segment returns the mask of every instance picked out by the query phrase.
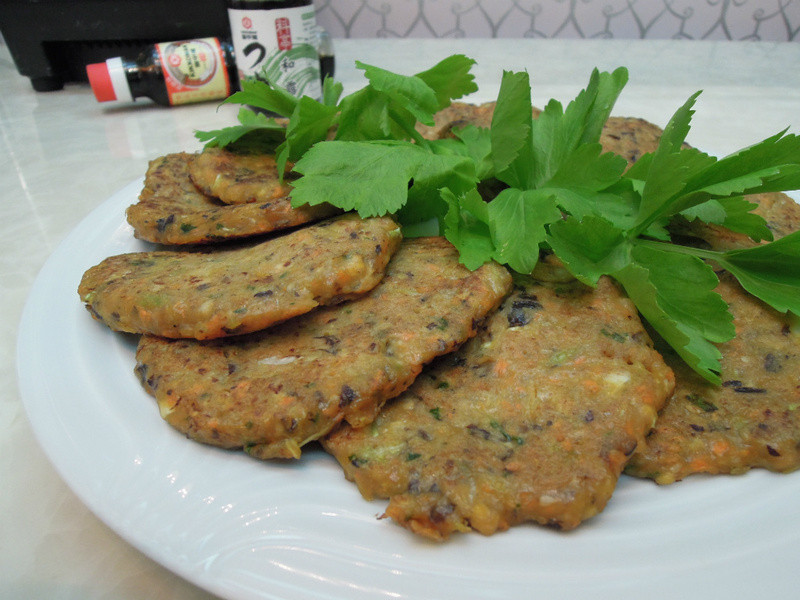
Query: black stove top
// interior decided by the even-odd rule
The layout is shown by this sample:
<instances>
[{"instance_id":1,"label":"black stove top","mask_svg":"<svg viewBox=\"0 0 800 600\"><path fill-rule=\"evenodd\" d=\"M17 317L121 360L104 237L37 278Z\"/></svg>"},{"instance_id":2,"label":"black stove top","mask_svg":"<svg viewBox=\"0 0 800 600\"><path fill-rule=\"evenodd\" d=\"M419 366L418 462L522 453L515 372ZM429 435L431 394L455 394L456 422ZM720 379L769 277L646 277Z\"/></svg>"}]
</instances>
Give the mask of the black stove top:
<instances>
[{"instance_id":1,"label":"black stove top","mask_svg":"<svg viewBox=\"0 0 800 600\"><path fill-rule=\"evenodd\" d=\"M30 78L33 88L38 91L61 90L66 82L86 82L85 64L103 61L116 55L134 58L147 46L159 42L200 37L229 37L229 27L225 0L1 0L0 4L0 29L17 68L21 74Z\"/></svg>"}]
</instances>

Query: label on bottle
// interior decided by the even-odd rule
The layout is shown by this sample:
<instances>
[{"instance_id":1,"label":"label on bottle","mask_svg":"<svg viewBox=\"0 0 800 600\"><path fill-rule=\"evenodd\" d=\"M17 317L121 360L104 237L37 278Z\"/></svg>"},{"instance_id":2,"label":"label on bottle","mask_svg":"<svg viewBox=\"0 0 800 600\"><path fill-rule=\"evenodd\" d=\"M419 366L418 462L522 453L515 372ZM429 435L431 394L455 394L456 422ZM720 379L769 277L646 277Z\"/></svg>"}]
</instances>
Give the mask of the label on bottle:
<instances>
[{"instance_id":1,"label":"label on bottle","mask_svg":"<svg viewBox=\"0 0 800 600\"><path fill-rule=\"evenodd\" d=\"M225 98L231 93L224 52L218 39L214 38L196 39L155 44L161 61L165 84L171 105L185 104Z\"/></svg>"},{"instance_id":2,"label":"label on bottle","mask_svg":"<svg viewBox=\"0 0 800 600\"><path fill-rule=\"evenodd\" d=\"M316 44L317 28L313 5L300 7L263 9L228 9L233 46L240 80L258 79L284 89L296 97L305 95L318 100L322 97L319 61Z\"/></svg>"}]
</instances>

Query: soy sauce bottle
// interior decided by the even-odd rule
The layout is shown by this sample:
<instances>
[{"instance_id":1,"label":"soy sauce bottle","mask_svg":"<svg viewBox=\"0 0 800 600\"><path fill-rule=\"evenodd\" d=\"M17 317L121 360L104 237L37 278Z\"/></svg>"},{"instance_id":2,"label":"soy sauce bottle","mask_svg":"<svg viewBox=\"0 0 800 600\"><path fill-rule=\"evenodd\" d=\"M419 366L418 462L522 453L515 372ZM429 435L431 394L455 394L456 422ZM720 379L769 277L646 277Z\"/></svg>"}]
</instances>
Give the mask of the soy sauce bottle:
<instances>
[{"instance_id":1,"label":"soy sauce bottle","mask_svg":"<svg viewBox=\"0 0 800 600\"><path fill-rule=\"evenodd\" d=\"M320 100L321 96L320 58L318 52L319 34L312 0L228 0L228 12L231 34L231 40L236 58L240 80L258 79L283 89L297 97L305 95Z\"/></svg>"},{"instance_id":2,"label":"soy sauce bottle","mask_svg":"<svg viewBox=\"0 0 800 600\"><path fill-rule=\"evenodd\" d=\"M320 73L322 81L327 77L333 78L335 71L335 57L333 45L330 35L326 30L319 28L318 37L318 52L320 67Z\"/></svg>"},{"instance_id":3,"label":"soy sauce bottle","mask_svg":"<svg viewBox=\"0 0 800 600\"><path fill-rule=\"evenodd\" d=\"M168 106L223 99L238 89L238 77L231 44L217 38L200 38L196 39L159 43L149 47L134 60L128 60L122 57L110 58L104 62L87 65L86 69L90 84L97 100L101 102L112 101L129 102L141 97L146 97L163 106Z\"/></svg>"}]
</instances>

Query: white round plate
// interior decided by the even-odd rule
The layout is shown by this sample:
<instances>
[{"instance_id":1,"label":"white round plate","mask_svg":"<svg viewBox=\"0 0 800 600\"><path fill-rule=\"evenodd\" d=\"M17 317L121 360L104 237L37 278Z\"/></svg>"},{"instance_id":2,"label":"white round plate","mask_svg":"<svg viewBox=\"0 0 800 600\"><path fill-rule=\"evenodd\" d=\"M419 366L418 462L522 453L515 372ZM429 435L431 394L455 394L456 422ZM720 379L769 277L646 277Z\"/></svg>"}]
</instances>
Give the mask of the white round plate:
<instances>
[{"instance_id":1,"label":"white round plate","mask_svg":"<svg viewBox=\"0 0 800 600\"><path fill-rule=\"evenodd\" d=\"M738 477L697 477L666 487L624 476L605 512L570 533L563 533L532 525L486 538L477 534L457 535L445 544L426 542L380 516L384 502L365 502L331 457L313 449L292 463L259 462L243 454L211 448L187 440L161 420L154 400L143 391L133 373L136 338L112 332L91 318L75 293L83 271L110 255L148 248L135 240L123 214L142 186L134 181L92 212L54 252L35 281L21 322L18 352L18 371L23 400L38 440L62 477L89 508L134 546L186 579L222 597L234 599L409 599L610 598L796 598L800 552L800 475L777 475L758 470Z\"/></svg>"}]
</instances>

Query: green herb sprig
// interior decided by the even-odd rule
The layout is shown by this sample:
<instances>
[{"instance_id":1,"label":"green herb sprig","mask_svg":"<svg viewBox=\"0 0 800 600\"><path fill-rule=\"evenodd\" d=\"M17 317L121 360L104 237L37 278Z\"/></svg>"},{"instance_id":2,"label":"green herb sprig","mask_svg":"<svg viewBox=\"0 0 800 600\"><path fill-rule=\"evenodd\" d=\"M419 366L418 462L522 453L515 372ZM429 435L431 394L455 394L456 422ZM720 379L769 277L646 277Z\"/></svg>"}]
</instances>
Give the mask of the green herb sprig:
<instances>
[{"instance_id":1,"label":"green herb sprig","mask_svg":"<svg viewBox=\"0 0 800 600\"><path fill-rule=\"evenodd\" d=\"M800 232L748 249L717 252L683 245L670 237L668 226L678 218L722 225L757 241L773 240L769 229L744 196L757 193L800 189L800 138L784 131L720 160L685 145L698 92L676 111L665 129L656 152L642 156L628 171L625 158L601 151L600 133L629 77L624 67L609 73L594 70L587 86L565 107L552 99L534 119L528 73L504 72L490 129L465 126L453 139L426 141L415 129L417 121L432 126L434 113L477 89L470 71L474 61L458 54L417 75L404 76L358 62L368 81L366 87L341 99L342 86L326 79L322 103L308 98L295 99L261 82L251 82L227 100L271 111L288 118L288 127L242 108L238 126L196 135L210 145L262 144L263 149L275 152L283 166L290 160L301 177L293 183L292 206L326 203L367 216L394 214L408 235L442 234L459 250L462 263L472 270L493 259L520 273L532 273L542 250L554 252L577 279L593 287L604 274L619 282L647 321L693 369L712 383L720 383L720 354L715 344L734 338L735 330L728 306L715 289L719 281L712 263L732 273L746 290L779 311L800 315ZM485 197L479 189L501 189L492 197Z\"/></svg>"}]
</instances>

